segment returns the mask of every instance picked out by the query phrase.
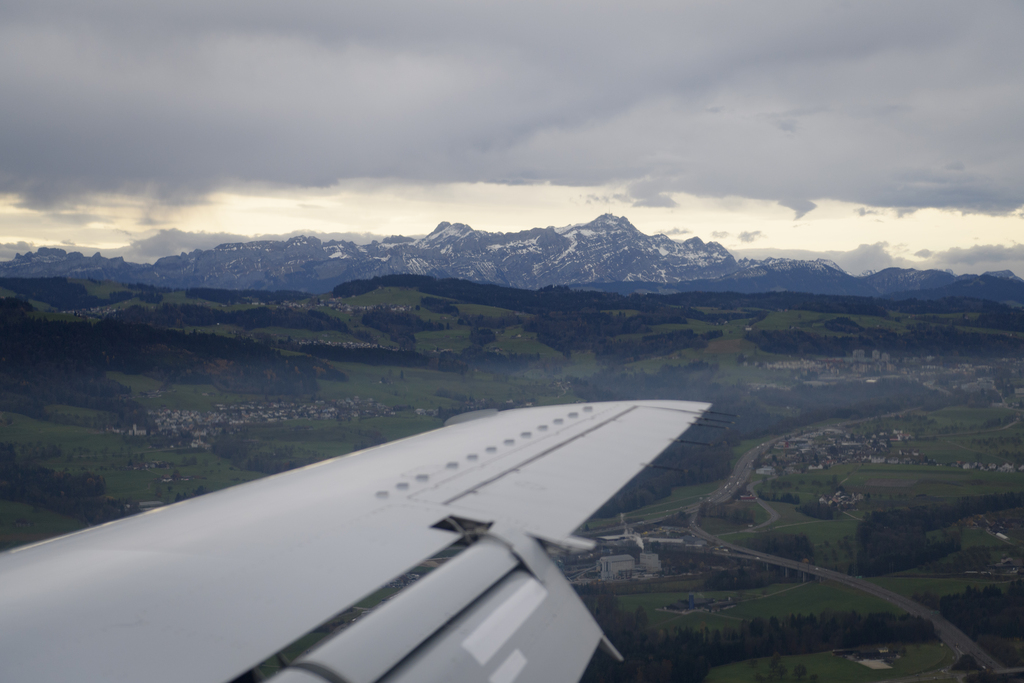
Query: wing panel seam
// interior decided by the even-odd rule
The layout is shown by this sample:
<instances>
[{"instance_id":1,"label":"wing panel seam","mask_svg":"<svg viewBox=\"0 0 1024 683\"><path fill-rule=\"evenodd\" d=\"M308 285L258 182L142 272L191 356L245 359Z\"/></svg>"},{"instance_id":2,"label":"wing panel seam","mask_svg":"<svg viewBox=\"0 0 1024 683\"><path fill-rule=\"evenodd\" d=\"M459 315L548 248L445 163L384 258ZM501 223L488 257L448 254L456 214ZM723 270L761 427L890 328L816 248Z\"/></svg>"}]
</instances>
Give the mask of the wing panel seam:
<instances>
[{"instance_id":1,"label":"wing panel seam","mask_svg":"<svg viewBox=\"0 0 1024 683\"><path fill-rule=\"evenodd\" d=\"M312 662L297 662L290 665L289 668L294 668L304 670L326 680L329 683L351 683L331 669L322 665Z\"/></svg>"},{"instance_id":2,"label":"wing panel seam","mask_svg":"<svg viewBox=\"0 0 1024 683\"><path fill-rule=\"evenodd\" d=\"M598 424L525 460L473 486L442 502L442 505L449 505L466 496L523 467L528 465L573 442L617 420L640 407L632 406L609 419Z\"/></svg>"}]
</instances>

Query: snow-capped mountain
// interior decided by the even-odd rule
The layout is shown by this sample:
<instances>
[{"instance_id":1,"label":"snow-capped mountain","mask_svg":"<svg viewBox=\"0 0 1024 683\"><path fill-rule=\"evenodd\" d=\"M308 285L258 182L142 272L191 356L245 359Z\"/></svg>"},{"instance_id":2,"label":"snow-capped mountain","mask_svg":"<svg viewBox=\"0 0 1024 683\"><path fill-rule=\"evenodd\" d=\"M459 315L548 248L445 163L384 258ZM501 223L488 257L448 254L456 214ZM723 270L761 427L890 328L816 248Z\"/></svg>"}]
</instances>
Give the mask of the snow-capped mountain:
<instances>
[{"instance_id":1,"label":"snow-capped mountain","mask_svg":"<svg viewBox=\"0 0 1024 683\"><path fill-rule=\"evenodd\" d=\"M78 252L67 253L64 249L41 247L35 252L16 255L12 261L0 262L0 277L55 277L88 278L100 280L110 280L129 283L138 282L138 278L149 266L126 262L120 257L110 259L102 257L99 253L87 258Z\"/></svg>"},{"instance_id":2,"label":"snow-capped mountain","mask_svg":"<svg viewBox=\"0 0 1024 683\"><path fill-rule=\"evenodd\" d=\"M341 282L404 273L457 278L522 288L536 288L552 285L588 286L619 291L735 291L747 293L787 290L821 294L931 298L937 296L973 296L1018 301L1024 298L1024 283L1009 271L959 277L943 271L889 268L855 278L829 259L807 261L783 258L738 261L719 243L692 238L679 243L663 235L649 236L639 231L626 218L605 214L588 223L504 233L476 231L466 224L444 222L420 240L395 235L364 246L345 241L324 242L313 236L296 237L288 240L233 243L162 258L150 266L44 247L0 264L0 277L73 277L149 284L176 288L201 287L326 292Z\"/></svg>"},{"instance_id":3,"label":"snow-capped mountain","mask_svg":"<svg viewBox=\"0 0 1024 683\"><path fill-rule=\"evenodd\" d=\"M365 245L342 241L322 242L314 237L298 237L285 241L262 241L219 245L215 248L162 258L152 265L126 263L121 259L106 259L97 254L91 258L57 249L42 249L0 264L0 277L66 276L116 280L174 287L208 287L326 291L341 282L387 274L410 273L459 278L525 288L605 282L649 282L672 283L694 279L719 277L738 269L734 258L722 245L693 238L680 244L663 235L649 236L639 231L626 218L604 215L589 223L558 227L536 228L515 233L493 233L474 230L465 224L441 223L432 233L419 240L395 237Z\"/></svg>"},{"instance_id":4,"label":"snow-capped mountain","mask_svg":"<svg viewBox=\"0 0 1024 683\"><path fill-rule=\"evenodd\" d=\"M539 228L515 233L486 233L475 231L465 225L441 223L430 235L404 248L445 271L448 276L528 288L565 284L583 284L597 282L652 282L667 283L724 275L736 269L736 260L725 248L715 242L705 243L696 237L680 244L663 235L648 236L636 229L626 218L604 215L589 223L560 227Z\"/></svg>"},{"instance_id":5,"label":"snow-capped mountain","mask_svg":"<svg viewBox=\"0 0 1024 683\"><path fill-rule=\"evenodd\" d=\"M957 277L948 272L937 270L927 270L923 271L891 267L879 271L864 275L861 280L877 294L885 294L896 292L926 290L945 286L953 282Z\"/></svg>"},{"instance_id":6,"label":"snow-capped mountain","mask_svg":"<svg viewBox=\"0 0 1024 683\"><path fill-rule=\"evenodd\" d=\"M830 259L819 259L811 261L784 258L768 258L763 260L741 259L738 263L739 269L734 272L712 280L695 280L679 284L676 288L691 291L701 290L712 291L735 291L745 293L776 291L798 291L824 294L851 295L877 295L865 285L860 278L850 275Z\"/></svg>"}]
</instances>

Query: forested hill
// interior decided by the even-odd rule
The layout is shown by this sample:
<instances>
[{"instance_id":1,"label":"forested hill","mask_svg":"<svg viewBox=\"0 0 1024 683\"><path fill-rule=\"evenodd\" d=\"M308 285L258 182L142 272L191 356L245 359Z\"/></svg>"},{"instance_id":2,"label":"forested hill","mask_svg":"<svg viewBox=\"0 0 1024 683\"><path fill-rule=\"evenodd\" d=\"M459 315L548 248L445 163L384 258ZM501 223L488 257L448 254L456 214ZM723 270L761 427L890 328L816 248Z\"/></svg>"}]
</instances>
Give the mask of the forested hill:
<instances>
[{"instance_id":1,"label":"forested hill","mask_svg":"<svg viewBox=\"0 0 1024 683\"><path fill-rule=\"evenodd\" d=\"M398 287L414 289L423 293L469 303L492 306L530 313L591 309L632 309L644 311L667 306L689 309L710 308L725 310L759 309L770 310L801 310L842 315L888 316L891 312L911 315L944 314L965 311L1009 314L1019 321L1024 319L1019 309L992 301L961 295L929 300L910 298L897 300L875 297L815 294L787 291L761 293L709 292L698 291L664 294L624 294L586 289L575 289L563 286L550 286L535 290L518 289L457 279L438 279L428 276L400 274L347 282L335 287L332 292L335 297L351 297L366 294L382 288ZM695 319L711 317L695 310L688 310L683 314Z\"/></svg>"},{"instance_id":2,"label":"forested hill","mask_svg":"<svg viewBox=\"0 0 1024 683\"><path fill-rule=\"evenodd\" d=\"M129 427L132 420L146 424L145 412L119 399L126 389L104 377L107 371L149 375L170 382L205 382L227 391L257 394L294 394L315 392L318 379L344 379L344 374L323 361L306 356L284 356L280 352L256 341L211 334L191 333L107 319L94 322L49 319L36 315L28 303L9 298L0 300L0 409L31 415L41 413L46 404L64 404L125 413Z\"/></svg>"},{"instance_id":3,"label":"forested hill","mask_svg":"<svg viewBox=\"0 0 1024 683\"><path fill-rule=\"evenodd\" d=\"M664 294L620 294L612 292L551 286L536 290L520 289L459 279L438 279L428 276L400 274L347 282L333 288L333 297L359 296L383 288L401 287L466 303L493 306L532 314L544 312L589 309L629 308L643 311L666 306L689 309L710 308L725 310L759 309L770 310L803 310L837 314L884 316L891 312L913 315L950 313L956 311L984 312L993 317L1011 316L1019 327L1024 319L1019 309L980 298L972 298L968 289L951 291L946 297L892 299L862 296L827 295L785 291L761 293L709 292L698 291ZM19 298L44 303L58 310L78 310L112 305L133 299L149 304L160 304L172 290L140 284L120 285L112 282L105 296L92 295L84 282L60 277L42 278L0 278L0 288ZM187 299L230 305L249 303L267 305L300 300L311 297L309 293L290 291L238 290L196 288L183 291ZM682 314L695 319L703 319L704 313L688 310Z\"/></svg>"}]
</instances>

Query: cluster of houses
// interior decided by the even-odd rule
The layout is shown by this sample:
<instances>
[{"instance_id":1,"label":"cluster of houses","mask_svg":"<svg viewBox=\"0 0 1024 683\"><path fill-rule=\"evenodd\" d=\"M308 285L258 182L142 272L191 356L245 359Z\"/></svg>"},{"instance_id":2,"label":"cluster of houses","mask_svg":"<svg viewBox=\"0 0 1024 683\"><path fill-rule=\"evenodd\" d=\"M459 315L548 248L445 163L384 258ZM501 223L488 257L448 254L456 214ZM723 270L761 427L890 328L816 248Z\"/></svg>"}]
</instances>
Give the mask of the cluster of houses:
<instances>
[{"instance_id":1,"label":"cluster of houses","mask_svg":"<svg viewBox=\"0 0 1024 683\"><path fill-rule=\"evenodd\" d=\"M804 376L806 384L815 385L829 384L842 381L875 382L883 378L901 378L918 380L926 386L962 390L969 393L989 393L994 395L999 391L994 376L1009 371L1019 377L1024 360L1016 358L1002 358L995 364L949 363L937 364L934 357L907 357L896 360L880 350L854 350L850 356L839 358L803 358L786 361L752 364L766 369L792 372ZM1001 405L1024 405L1024 387L1016 387L1012 395L1003 394ZM785 389L776 384L758 385Z\"/></svg>"},{"instance_id":2,"label":"cluster of houses","mask_svg":"<svg viewBox=\"0 0 1024 683\"><path fill-rule=\"evenodd\" d=\"M201 411L164 408L148 411L154 426L152 433L176 437L194 437L193 447L207 447L202 438L249 424L270 423L294 420L349 420L372 417L394 416L394 409L373 399L354 397L329 401L320 400L310 403L269 402L264 403L254 402L238 404L217 404L214 411ZM129 434L145 435L147 430L140 430L133 426Z\"/></svg>"},{"instance_id":3,"label":"cluster of houses","mask_svg":"<svg viewBox=\"0 0 1024 683\"><path fill-rule=\"evenodd\" d=\"M413 310L413 307L408 305L388 304L384 304L361 306L355 306L344 303L342 299L329 298L325 300L319 298L315 298L304 302L289 302L281 304L290 308L304 310L326 307L340 312L352 315L374 310L384 310L396 312L409 312Z\"/></svg>"},{"instance_id":4,"label":"cluster of houses","mask_svg":"<svg viewBox=\"0 0 1024 683\"><path fill-rule=\"evenodd\" d=\"M162 469L170 469L170 464L164 461L153 460L155 461L138 462L129 461L129 464L123 469L130 470L139 470Z\"/></svg>"},{"instance_id":5,"label":"cluster of houses","mask_svg":"<svg viewBox=\"0 0 1024 683\"><path fill-rule=\"evenodd\" d=\"M997 466L995 463L984 463L977 461L973 462L963 461L954 461L956 462L947 463L946 466L968 470L991 471L996 471L1006 473L1018 471L1024 472L1024 465L1016 466L1010 463L1006 463Z\"/></svg>"},{"instance_id":6,"label":"cluster of houses","mask_svg":"<svg viewBox=\"0 0 1024 683\"><path fill-rule=\"evenodd\" d=\"M898 430L863 436L854 435L835 428L827 428L778 442L773 448L766 464L755 470L756 474L767 476L791 474L826 469L836 464L861 463L900 465L942 465L961 469L1005 472L1024 471L1024 465L986 463L962 460L945 463L938 463L922 455L918 449L910 447L897 447L913 439L911 434Z\"/></svg>"},{"instance_id":7,"label":"cluster of houses","mask_svg":"<svg viewBox=\"0 0 1024 683\"><path fill-rule=\"evenodd\" d=\"M832 651L833 656L842 657L863 665L871 669L891 669L894 662L899 657L899 653L886 647L881 648L859 649L860 648L846 649L838 649Z\"/></svg>"},{"instance_id":8,"label":"cluster of houses","mask_svg":"<svg viewBox=\"0 0 1024 683\"><path fill-rule=\"evenodd\" d=\"M987 515L978 515L968 519L966 523L968 527L973 528L982 529L1004 541L1009 541L1009 537L1005 534L1010 530L1015 529L1021 529L1024 525L1024 520L1017 518L1013 518L999 517L993 520L988 519Z\"/></svg>"},{"instance_id":9,"label":"cluster of houses","mask_svg":"<svg viewBox=\"0 0 1024 683\"><path fill-rule=\"evenodd\" d=\"M834 381L846 376L852 379L862 379L864 375L897 372L897 367L887 353L875 349L869 353L863 350L854 350L850 356L844 357L812 359L805 358L789 361L782 361L759 364L755 364L766 369L791 371L817 374L820 380ZM905 367L899 370L901 375L910 374L910 369ZM920 359L909 358L911 365Z\"/></svg>"},{"instance_id":10,"label":"cluster of houses","mask_svg":"<svg viewBox=\"0 0 1024 683\"><path fill-rule=\"evenodd\" d=\"M856 507L856 504L864 499L863 495L859 493L847 493L843 491L838 491L830 495L824 495L820 496L818 502L827 505L841 509L848 509Z\"/></svg>"},{"instance_id":11,"label":"cluster of houses","mask_svg":"<svg viewBox=\"0 0 1024 683\"><path fill-rule=\"evenodd\" d=\"M732 597L728 596L723 599L708 598L701 595L696 595L690 592L687 600L680 600L668 605L663 609L666 611L685 613L697 610L712 612L716 612L738 606L738 602L733 601Z\"/></svg>"},{"instance_id":12,"label":"cluster of houses","mask_svg":"<svg viewBox=\"0 0 1024 683\"><path fill-rule=\"evenodd\" d=\"M917 450L900 448L896 457L890 453L892 444L909 440L911 436L895 429L892 433L880 433L868 436L857 436L835 428L827 428L813 431L776 443L768 459L774 464L767 464L756 470L757 474L768 476L779 474L792 474L806 471L821 470L837 464L856 462L884 462L892 464L922 464L922 459Z\"/></svg>"},{"instance_id":13,"label":"cluster of houses","mask_svg":"<svg viewBox=\"0 0 1024 683\"><path fill-rule=\"evenodd\" d=\"M1004 555L1001 560L988 566L988 571L992 573L1005 574L1019 574L1024 567L1024 559L1018 557L1012 558Z\"/></svg>"},{"instance_id":14,"label":"cluster of houses","mask_svg":"<svg viewBox=\"0 0 1024 683\"><path fill-rule=\"evenodd\" d=\"M383 348L393 349L395 347L386 347L379 344L366 342L338 341L328 341L316 339L300 339L295 342L300 346L322 346L339 347L349 349L360 349Z\"/></svg>"}]
</instances>

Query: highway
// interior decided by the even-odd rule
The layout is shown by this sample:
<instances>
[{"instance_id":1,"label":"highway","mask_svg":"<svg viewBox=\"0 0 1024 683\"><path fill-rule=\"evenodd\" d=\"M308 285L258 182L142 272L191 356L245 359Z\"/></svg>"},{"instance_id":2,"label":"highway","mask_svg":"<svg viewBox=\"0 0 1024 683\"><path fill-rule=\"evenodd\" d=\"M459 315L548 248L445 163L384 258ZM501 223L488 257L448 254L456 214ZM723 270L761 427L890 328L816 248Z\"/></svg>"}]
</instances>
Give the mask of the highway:
<instances>
[{"instance_id":1,"label":"highway","mask_svg":"<svg viewBox=\"0 0 1024 683\"><path fill-rule=\"evenodd\" d=\"M751 484L750 479L756 459L784 439L791 439L794 435L786 435L771 439L745 452L737 462L732 473L724 483L701 502L686 507L682 510L691 516L691 532L712 544L729 550L727 555L792 569L849 586L884 600L899 607L910 614L927 619L933 623L936 634L945 645L958 655L970 654L980 666L1000 672L1008 670L955 626L946 620L938 613L910 599L880 587L868 581L830 570L776 556L756 552L744 547L727 542L706 532L697 525L697 514L703 502L717 503L729 501L736 491ZM833 425L842 427L876 418L866 418ZM678 542L678 539L647 538L648 541ZM888 417L906 411L901 411L881 416ZM661 521L657 519L647 519L647 523Z\"/></svg>"},{"instance_id":2,"label":"highway","mask_svg":"<svg viewBox=\"0 0 1024 683\"><path fill-rule=\"evenodd\" d=\"M728 549L730 556L743 558L787 568L843 584L857 589L886 601L899 607L909 613L929 620L933 623L937 636L957 654L971 654L979 664L987 668L1001 669L1004 667L961 631L934 611L910 599L866 581L835 571L780 557L752 551L747 548L726 542L706 532L695 524L691 524L691 531L709 542Z\"/></svg>"},{"instance_id":3,"label":"highway","mask_svg":"<svg viewBox=\"0 0 1024 683\"><path fill-rule=\"evenodd\" d=\"M849 586L884 600L899 607L909 613L929 620L933 623L937 636L957 654L970 654L980 665L990 669L1003 670L1003 666L959 629L932 610L910 599L880 587L868 581L830 570L776 556L756 552L744 547L726 542L698 527L697 515L699 504L686 509L691 513L691 532L712 544L728 549L730 555L791 569ZM729 500L739 488L747 485L755 459L784 437L780 437L759 445L743 454L729 479L706 499L711 502L723 502Z\"/></svg>"}]
</instances>

